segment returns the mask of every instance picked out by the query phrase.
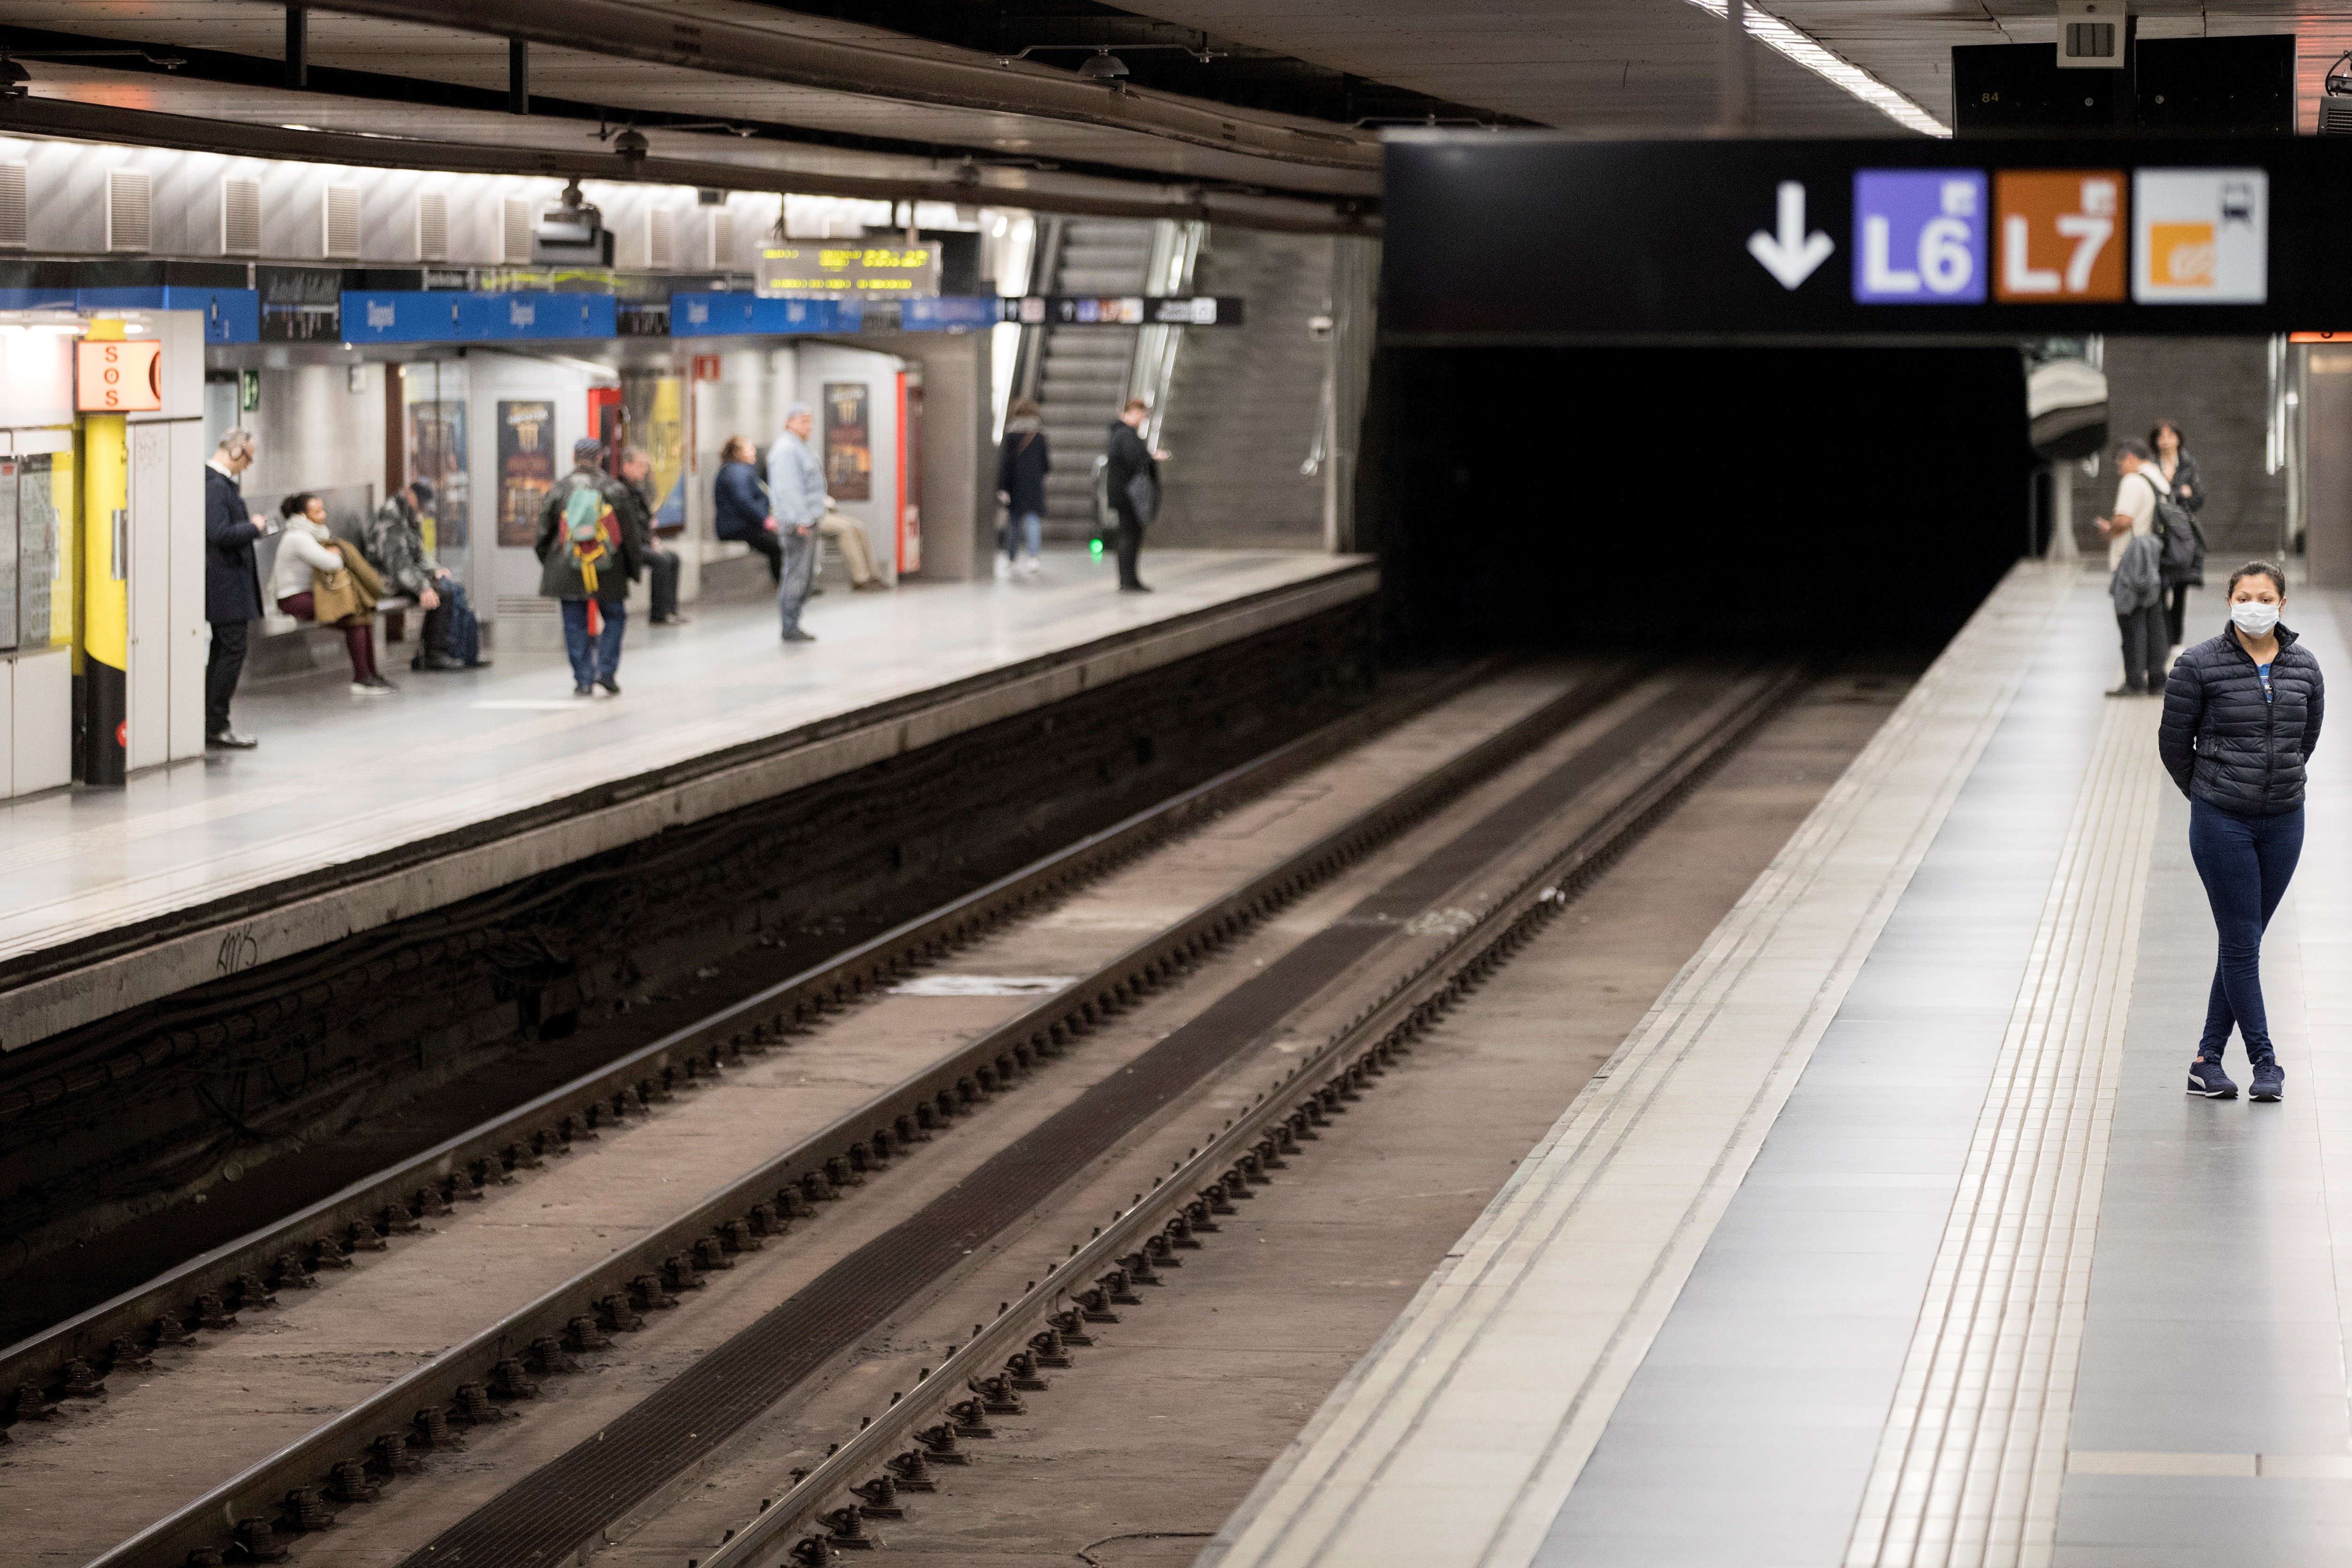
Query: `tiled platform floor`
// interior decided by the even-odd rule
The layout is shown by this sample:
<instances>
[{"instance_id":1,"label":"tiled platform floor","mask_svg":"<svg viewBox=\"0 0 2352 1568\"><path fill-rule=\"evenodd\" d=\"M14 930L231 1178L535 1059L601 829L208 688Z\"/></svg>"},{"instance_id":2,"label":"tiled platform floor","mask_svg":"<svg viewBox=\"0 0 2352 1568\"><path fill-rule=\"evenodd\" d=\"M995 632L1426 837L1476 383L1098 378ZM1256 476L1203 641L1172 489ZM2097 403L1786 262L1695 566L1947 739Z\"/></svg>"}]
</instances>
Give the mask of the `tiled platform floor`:
<instances>
[{"instance_id":1,"label":"tiled platform floor","mask_svg":"<svg viewBox=\"0 0 2352 1568\"><path fill-rule=\"evenodd\" d=\"M2352 1424L2345 1373L2352 1289L2352 754L2336 736L2317 755L2304 863L2266 948L2266 979L2291 1096L2279 1107L2193 1100L2179 1092L2211 973L2212 927L2185 847L2187 808L2154 761L2155 703L2106 700L2116 659L2102 582L2026 567L2011 577L1632 1038L1221 1536L1204 1563L1517 1568L1948 1568L2303 1565L2341 1562L2352 1511ZM2300 593L2287 616L2342 685L2352 598ZM2219 629L2217 593L2191 602L2192 637Z\"/></svg>"},{"instance_id":2,"label":"tiled platform floor","mask_svg":"<svg viewBox=\"0 0 2352 1568\"><path fill-rule=\"evenodd\" d=\"M387 660L396 697L356 698L336 674L259 688L237 699L234 720L262 746L141 773L121 792L61 791L0 805L0 964L394 851L602 785L876 709L1064 664L1098 679L1253 631L1371 589L1362 558L1282 552L1167 552L1149 558L1152 595L1118 595L1110 563L1055 553L1037 579L905 585L886 595L832 592L814 601L805 621L817 643L781 645L772 606L763 602L690 607L691 624L672 629L631 624L619 672L623 696L576 699L561 649L503 650L489 669L426 676ZM22 1027L0 1027L8 1049L25 1042Z\"/></svg>"}]
</instances>

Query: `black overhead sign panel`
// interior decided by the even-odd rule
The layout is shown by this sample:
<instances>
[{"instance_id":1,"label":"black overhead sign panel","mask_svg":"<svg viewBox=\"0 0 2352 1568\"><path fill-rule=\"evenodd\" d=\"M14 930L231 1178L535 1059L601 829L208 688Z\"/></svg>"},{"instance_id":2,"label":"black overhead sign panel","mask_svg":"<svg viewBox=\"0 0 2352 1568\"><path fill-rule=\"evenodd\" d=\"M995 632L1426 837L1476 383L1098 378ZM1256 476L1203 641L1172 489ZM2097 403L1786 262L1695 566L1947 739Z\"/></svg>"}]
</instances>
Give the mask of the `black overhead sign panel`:
<instances>
[{"instance_id":1,"label":"black overhead sign panel","mask_svg":"<svg viewBox=\"0 0 2352 1568\"><path fill-rule=\"evenodd\" d=\"M2015 335L2061 332L2235 333L2352 330L2352 138L1596 142L1543 133L1404 132L1388 143L1381 329L1398 342Z\"/></svg>"}]
</instances>

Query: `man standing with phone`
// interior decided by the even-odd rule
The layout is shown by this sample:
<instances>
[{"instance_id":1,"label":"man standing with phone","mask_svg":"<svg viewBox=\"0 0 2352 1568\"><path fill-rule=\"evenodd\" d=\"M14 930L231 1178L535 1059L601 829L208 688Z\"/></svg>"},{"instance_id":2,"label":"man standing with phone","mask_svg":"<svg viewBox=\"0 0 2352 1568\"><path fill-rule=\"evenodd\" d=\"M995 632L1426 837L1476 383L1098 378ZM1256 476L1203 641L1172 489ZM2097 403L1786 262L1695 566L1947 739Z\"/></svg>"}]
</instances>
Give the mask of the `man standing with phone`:
<instances>
[{"instance_id":1,"label":"man standing with phone","mask_svg":"<svg viewBox=\"0 0 2352 1568\"><path fill-rule=\"evenodd\" d=\"M206 745L210 749L253 750L258 741L231 728L230 707L246 658L250 624L263 614L255 542L274 531L275 523L246 509L238 479L255 458L255 437L241 428L226 433L205 466L206 613L211 637L205 676Z\"/></svg>"},{"instance_id":2,"label":"man standing with phone","mask_svg":"<svg viewBox=\"0 0 2352 1568\"><path fill-rule=\"evenodd\" d=\"M1118 521L1118 560L1120 592L1150 592L1139 580L1138 565L1144 528L1157 518L1160 493L1158 464L1170 458L1168 451L1151 447L1139 434L1150 414L1150 405L1141 399L1129 399L1108 430L1106 479L1109 502Z\"/></svg>"}]
</instances>

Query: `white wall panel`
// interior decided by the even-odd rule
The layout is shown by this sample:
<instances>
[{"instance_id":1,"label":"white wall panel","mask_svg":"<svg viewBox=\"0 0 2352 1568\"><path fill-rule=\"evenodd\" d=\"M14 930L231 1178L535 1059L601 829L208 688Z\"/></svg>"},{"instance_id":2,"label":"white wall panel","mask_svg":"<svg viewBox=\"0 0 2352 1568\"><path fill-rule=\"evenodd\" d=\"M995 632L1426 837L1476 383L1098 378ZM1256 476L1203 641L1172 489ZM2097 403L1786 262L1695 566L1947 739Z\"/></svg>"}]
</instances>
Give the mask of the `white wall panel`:
<instances>
[{"instance_id":1,"label":"white wall panel","mask_svg":"<svg viewBox=\"0 0 2352 1568\"><path fill-rule=\"evenodd\" d=\"M11 661L12 689L8 783L12 794L22 795L69 784L71 773L71 667L69 652L60 647L47 653L20 656Z\"/></svg>"},{"instance_id":2,"label":"white wall panel","mask_svg":"<svg viewBox=\"0 0 2352 1568\"><path fill-rule=\"evenodd\" d=\"M129 483L129 642L126 658L128 740L125 764L133 770L161 763L169 756L171 504L169 427L147 423L130 427Z\"/></svg>"},{"instance_id":3,"label":"white wall panel","mask_svg":"<svg viewBox=\"0 0 2352 1568\"><path fill-rule=\"evenodd\" d=\"M168 755L173 761L203 756L205 750L204 673L209 647L209 631L205 621L205 474L204 463L214 448L200 420L179 420L169 425L168 481L170 493L169 547Z\"/></svg>"}]
</instances>

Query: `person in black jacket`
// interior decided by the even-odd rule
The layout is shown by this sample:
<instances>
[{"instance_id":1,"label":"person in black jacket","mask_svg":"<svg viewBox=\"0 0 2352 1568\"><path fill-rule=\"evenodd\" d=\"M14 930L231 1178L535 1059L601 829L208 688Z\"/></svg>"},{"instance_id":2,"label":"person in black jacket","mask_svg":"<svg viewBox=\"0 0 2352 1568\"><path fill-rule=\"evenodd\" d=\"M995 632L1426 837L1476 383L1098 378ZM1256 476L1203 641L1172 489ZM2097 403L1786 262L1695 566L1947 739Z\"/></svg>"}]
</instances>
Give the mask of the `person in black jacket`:
<instances>
[{"instance_id":1,"label":"person in black jacket","mask_svg":"<svg viewBox=\"0 0 2352 1568\"><path fill-rule=\"evenodd\" d=\"M1131 486L1139 478L1148 480L1151 495L1150 510L1156 515L1159 487L1158 463L1168 458L1169 453L1150 447L1139 435L1150 412L1149 405L1140 399L1129 399L1109 428L1107 453L1107 485L1109 500L1119 524L1117 548L1120 592L1150 592L1138 576L1138 563L1144 528L1151 517L1138 513Z\"/></svg>"},{"instance_id":2,"label":"person in black jacket","mask_svg":"<svg viewBox=\"0 0 2352 1568\"><path fill-rule=\"evenodd\" d=\"M274 530L270 523L244 505L238 478L255 460L254 437L241 429L231 429L220 439L215 455L206 462L205 529L206 541L205 611L211 636L205 675L206 746L220 749L253 749L258 741L232 729L230 707L245 660L250 623L264 615L255 542Z\"/></svg>"},{"instance_id":3,"label":"person in black jacket","mask_svg":"<svg viewBox=\"0 0 2352 1568\"><path fill-rule=\"evenodd\" d=\"M1043 517L1045 510L1045 479L1051 469L1050 448L1043 427L1042 408L1033 400L1023 397L1011 405L1000 451L996 497L1007 508L1008 522L1003 542L1008 567L1021 565L1025 575L1035 576L1040 569Z\"/></svg>"},{"instance_id":4,"label":"person in black jacket","mask_svg":"<svg viewBox=\"0 0 2352 1568\"><path fill-rule=\"evenodd\" d=\"M2162 763L2190 803L2189 847L2218 927L2218 958L2203 1035L2188 1076L2188 1091L2210 1098L2235 1099L2236 1086L2222 1070L2221 1057L2234 1025L2252 1068L2250 1095L2256 1101L2281 1099L2284 1079L2267 1027L2259 968L2262 937L2296 868L2303 841L2305 765L2319 739L2324 713L2324 685L2317 661L2279 621L2285 596L2282 571L2259 561L2240 568L2229 582L2230 623L2221 635L2185 651L2172 666L2158 741Z\"/></svg>"},{"instance_id":5,"label":"person in black jacket","mask_svg":"<svg viewBox=\"0 0 2352 1568\"><path fill-rule=\"evenodd\" d=\"M2206 501L2206 489L2198 459L2185 447L2185 437L2176 421L2162 420L2149 432L2148 444L2156 457L2157 466L2170 487L2171 499L2190 515L2190 525L2196 540L2194 561L2185 571L2166 573L2164 610L2168 649L2183 645L2186 595L2190 587L2202 586L2205 543L2198 518Z\"/></svg>"}]
</instances>

